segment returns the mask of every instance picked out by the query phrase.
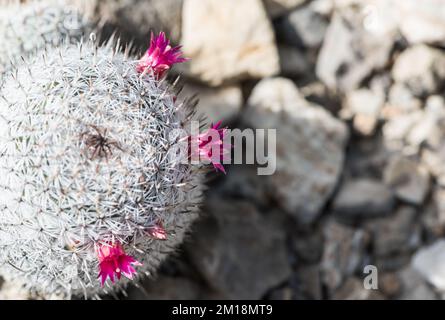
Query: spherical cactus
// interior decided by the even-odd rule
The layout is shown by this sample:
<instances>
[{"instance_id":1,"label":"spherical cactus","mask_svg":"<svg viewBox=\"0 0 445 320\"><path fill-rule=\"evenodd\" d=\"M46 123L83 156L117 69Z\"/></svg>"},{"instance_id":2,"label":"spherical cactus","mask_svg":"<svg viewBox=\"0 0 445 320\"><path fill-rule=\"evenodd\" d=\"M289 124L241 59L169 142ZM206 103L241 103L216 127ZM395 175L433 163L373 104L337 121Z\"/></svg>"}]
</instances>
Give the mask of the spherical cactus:
<instances>
[{"instance_id":1,"label":"spherical cactus","mask_svg":"<svg viewBox=\"0 0 445 320\"><path fill-rule=\"evenodd\" d=\"M0 95L0 272L23 280L31 291L44 296L55 295L62 297L78 296L96 297L100 294L120 290L131 280L155 271L162 260L182 242L185 233L197 216L203 192L202 180L206 170L202 165L194 165L177 156L176 143L184 138L174 132L188 131L193 114L185 103L179 103L162 75L175 63L183 61L178 46L172 49L162 33L153 40L147 54L139 61L133 61L125 54L111 46L99 47L94 44L64 45L57 49L47 49L32 59L7 73Z\"/></svg>"},{"instance_id":2,"label":"spherical cactus","mask_svg":"<svg viewBox=\"0 0 445 320\"><path fill-rule=\"evenodd\" d=\"M4 4L0 11L0 39L2 39L2 44L0 47L0 73L6 69L10 64L19 61L21 56L27 56L36 52L47 46L52 45L56 46L64 42L77 42L84 36L88 36L92 31L93 27L89 20L73 7L68 5L62 1L52 0L43 2L41 1L32 1L22 4L18 1L8 1L8 4Z\"/></svg>"}]
</instances>

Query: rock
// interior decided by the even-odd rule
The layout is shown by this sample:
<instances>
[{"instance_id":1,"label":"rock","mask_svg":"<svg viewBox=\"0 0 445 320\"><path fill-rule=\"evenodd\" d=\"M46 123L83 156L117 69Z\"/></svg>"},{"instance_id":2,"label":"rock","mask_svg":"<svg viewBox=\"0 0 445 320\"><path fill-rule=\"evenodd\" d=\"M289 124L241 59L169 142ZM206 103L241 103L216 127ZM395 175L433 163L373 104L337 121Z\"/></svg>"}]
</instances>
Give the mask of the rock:
<instances>
[{"instance_id":1,"label":"rock","mask_svg":"<svg viewBox=\"0 0 445 320\"><path fill-rule=\"evenodd\" d=\"M445 79L445 54L441 51L421 44L413 46L402 52L395 62L392 71L393 79L398 83L406 85L414 95L422 97L437 93L442 87L442 83Z\"/></svg>"},{"instance_id":2,"label":"rock","mask_svg":"<svg viewBox=\"0 0 445 320\"><path fill-rule=\"evenodd\" d=\"M406 143L406 139L409 135L410 131L414 128L416 124L421 122L424 116L424 112L421 110L416 111L401 115L397 117L394 117L389 121L385 123L382 129L383 131L383 135L386 147L390 150L395 151L401 151L405 149L412 149L402 153L417 153L417 148L413 148Z\"/></svg>"},{"instance_id":3,"label":"rock","mask_svg":"<svg viewBox=\"0 0 445 320\"><path fill-rule=\"evenodd\" d=\"M96 19L100 19L113 29L117 31L119 35L123 36L126 42L134 41L136 47L142 50L147 48L149 38L152 31L157 33L163 30L174 43L178 43L180 39L181 27L181 16L183 0L117 0L113 1L103 0L68 0L74 3L86 12L86 14Z\"/></svg>"},{"instance_id":4,"label":"rock","mask_svg":"<svg viewBox=\"0 0 445 320\"><path fill-rule=\"evenodd\" d=\"M199 103L197 106L197 113L200 114L205 115L209 122L215 123L220 120L226 123L235 118L241 110L243 102L242 90L239 86L231 85L218 88L213 88L189 82L184 85L184 86L178 98L188 98L196 94L198 95Z\"/></svg>"},{"instance_id":5,"label":"rock","mask_svg":"<svg viewBox=\"0 0 445 320\"><path fill-rule=\"evenodd\" d=\"M318 300L322 299L322 285L321 281L320 268L318 264L314 265L310 265L298 267L296 273L297 280L299 284L299 291L303 298L313 300Z\"/></svg>"},{"instance_id":6,"label":"rock","mask_svg":"<svg viewBox=\"0 0 445 320\"><path fill-rule=\"evenodd\" d=\"M354 277L352 277L347 280L343 286L334 293L333 298L335 300L381 300L385 298L374 290L370 289L369 290L364 288L363 281Z\"/></svg>"},{"instance_id":7,"label":"rock","mask_svg":"<svg viewBox=\"0 0 445 320\"><path fill-rule=\"evenodd\" d=\"M437 219L437 225L440 225L445 226L445 189L441 188L436 188L435 192L434 193L434 201L437 211L438 214Z\"/></svg>"},{"instance_id":8,"label":"rock","mask_svg":"<svg viewBox=\"0 0 445 320\"><path fill-rule=\"evenodd\" d=\"M339 97L331 91L321 82L317 80L315 80L306 84L302 84L299 88L300 92L304 96L306 100L312 103L323 106L327 110L331 113L335 114L338 112L339 106L341 102Z\"/></svg>"},{"instance_id":9,"label":"rock","mask_svg":"<svg viewBox=\"0 0 445 320\"><path fill-rule=\"evenodd\" d=\"M309 61L302 51L296 48L290 46L284 45L280 45L278 48L279 52L280 62L280 69L282 75L294 78L295 77L303 76L309 71L310 67Z\"/></svg>"},{"instance_id":10,"label":"rock","mask_svg":"<svg viewBox=\"0 0 445 320\"><path fill-rule=\"evenodd\" d=\"M438 186L433 188L432 196L432 200L426 205L420 218L424 232L423 237L426 242L430 242L440 238L444 237L445 233L445 190Z\"/></svg>"},{"instance_id":11,"label":"rock","mask_svg":"<svg viewBox=\"0 0 445 320\"><path fill-rule=\"evenodd\" d=\"M395 272L400 269L405 267L410 264L411 258L411 253L402 253L397 255L391 256L378 256L374 257L373 262L376 267L383 272Z\"/></svg>"},{"instance_id":12,"label":"rock","mask_svg":"<svg viewBox=\"0 0 445 320\"><path fill-rule=\"evenodd\" d=\"M443 162L445 158L445 144L442 143L440 147L433 150L427 149L422 150L422 161L425 165L429 171L436 179L436 181L440 187L445 187L445 169L443 166Z\"/></svg>"},{"instance_id":13,"label":"rock","mask_svg":"<svg viewBox=\"0 0 445 320\"><path fill-rule=\"evenodd\" d=\"M266 8L267 13L272 17L276 17L281 15L306 2L308 0L264 0L264 4Z\"/></svg>"},{"instance_id":14,"label":"rock","mask_svg":"<svg viewBox=\"0 0 445 320\"><path fill-rule=\"evenodd\" d=\"M402 270L398 273L402 283L402 294L397 298L403 300L438 300L434 292L425 282L416 270L414 270L412 266L408 266Z\"/></svg>"},{"instance_id":15,"label":"rock","mask_svg":"<svg viewBox=\"0 0 445 320\"><path fill-rule=\"evenodd\" d=\"M386 296L390 298L393 298L399 295L402 290L402 283L399 277L396 273L387 272L380 275L379 276L378 282L379 286L379 291L380 291Z\"/></svg>"},{"instance_id":16,"label":"rock","mask_svg":"<svg viewBox=\"0 0 445 320\"><path fill-rule=\"evenodd\" d=\"M412 264L414 269L419 272L422 277L430 283L436 288L441 291L445 291L445 240L438 240L433 244L429 246L423 248L416 252L416 253L413 257Z\"/></svg>"},{"instance_id":17,"label":"rock","mask_svg":"<svg viewBox=\"0 0 445 320\"><path fill-rule=\"evenodd\" d=\"M155 279L146 280L140 284L142 288L132 287L128 290L128 295L127 299L134 300L195 300L200 298L202 290L196 283L186 278L180 277L170 277L162 275Z\"/></svg>"},{"instance_id":18,"label":"rock","mask_svg":"<svg viewBox=\"0 0 445 320\"><path fill-rule=\"evenodd\" d=\"M314 220L332 193L335 187L342 168L344 157L344 148L349 134L344 124L336 119L321 107L309 103L302 98L294 84L289 80L282 78L263 79L257 84L247 102L248 106L242 120L248 127L270 129L277 129L276 162L276 171L273 175L264 177L267 181L270 192L280 207L296 218L299 222L308 223Z\"/></svg>"},{"instance_id":19,"label":"rock","mask_svg":"<svg viewBox=\"0 0 445 320\"><path fill-rule=\"evenodd\" d=\"M418 149L425 143L430 147L434 148L438 147L442 143L444 135L443 125L445 121L445 104L443 98L434 94L433 96L428 97L423 115L412 128L406 138L408 144Z\"/></svg>"},{"instance_id":20,"label":"rock","mask_svg":"<svg viewBox=\"0 0 445 320\"><path fill-rule=\"evenodd\" d=\"M412 207L404 206L397 210L394 214L388 217L382 218L369 222L366 227L372 235L372 246L375 255L379 257L392 257L403 254L408 253L418 247L420 240L420 231L418 227L415 223L416 211Z\"/></svg>"},{"instance_id":21,"label":"rock","mask_svg":"<svg viewBox=\"0 0 445 320\"><path fill-rule=\"evenodd\" d=\"M210 286L219 291L226 299L259 299L271 288L280 284L288 278L291 272L287 254L283 231L271 221L260 215L252 204L244 201L213 197L208 200L204 211L209 214L208 218L200 221L196 227L193 240L185 247L192 262L205 278Z\"/></svg>"},{"instance_id":22,"label":"rock","mask_svg":"<svg viewBox=\"0 0 445 320\"><path fill-rule=\"evenodd\" d=\"M445 43L445 23L443 19L445 15L445 3L441 0L425 0L421 1L411 0L397 0L397 7L399 12L401 12L399 25L402 33L409 42L414 44L419 43L439 44L444 45Z\"/></svg>"},{"instance_id":23,"label":"rock","mask_svg":"<svg viewBox=\"0 0 445 320\"><path fill-rule=\"evenodd\" d=\"M319 262L322 256L323 252L323 240L322 236L319 232L311 231L309 234L303 235L300 233L292 239L292 247L296 255L298 262L309 263L315 264Z\"/></svg>"},{"instance_id":24,"label":"rock","mask_svg":"<svg viewBox=\"0 0 445 320\"><path fill-rule=\"evenodd\" d=\"M384 179L386 184L390 186L394 191L396 196L401 200L416 205L421 205L423 202L430 188L430 177L426 168L414 161L405 157L398 156L392 158L385 170Z\"/></svg>"},{"instance_id":25,"label":"rock","mask_svg":"<svg viewBox=\"0 0 445 320\"><path fill-rule=\"evenodd\" d=\"M350 228L333 221L328 221L324 228L324 237L325 235L324 245L325 245L321 264L322 280L330 292L333 292L341 286L345 278L355 273L362 262L364 249L367 241L367 235L363 230Z\"/></svg>"},{"instance_id":26,"label":"rock","mask_svg":"<svg viewBox=\"0 0 445 320\"><path fill-rule=\"evenodd\" d=\"M348 219L361 218L370 218L378 216L383 216L387 215L391 212L394 205L394 197L393 192L380 181L364 178L354 180L345 182L334 199L332 205L332 209L337 216Z\"/></svg>"},{"instance_id":27,"label":"rock","mask_svg":"<svg viewBox=\"0 0 445 320\"><path fill-rule=\"evenodd\" d=\"M272 292L268 295L267 300L293 300L295 295L295 294L292 288L285 286L287 287L281 288L279 288L272 290Z\"/></svg>"},{"instance_id":28,"label":"rock","mask_svg":"<svg viewBox=\"0 0 445 320\"><path fill-rule=\"evenodd\" d=\"M343 114L347 113L349 115L354 118L353 123L355 129L363 135L368 136L373 134L377 125L379 116L384 103L384 94L379 94L368 89L360 89L349 92L346 97L345 107L342 111Z\"/></svg>"},{"instance_id":29,"label":"rock","mask_svg":"<svg viewBox=\"0 0 445 320\"><path fill-rule=\"evenodd\" d=\"M383 167L386 163L388 155L388 152L385 147L382 140L381 135L374 135L374 136L364 138L356 135L350 140L352 140L348 147L346 163L345 164L344 176L343 181L346 181L357 178L367 178L374 179L381 176Z\"/></svg>"},{"instance_id":30,"label":"rock","mask_svg":"<svg viewBox=\"0 0 445 320\"><path fill-rule=\"evenodd\" d=\"M422 107L422 102L412 94L410 90L403 84L396 83L391 86L389 91L388 98L388 105L384 108L386 108L382 114L385 119L391 119L407 113L420 110Z\"/></svg>"},{"instance_id":31,"label":"rock","mask_svg":"<svg viewBox=\"0 0 445 320\"><path fill-rule=\"evenodd\" d=\"M311 49L315 49L320 47L324 38L328 24L326 19L315 11L311 2L309 4L298 8L283 17L277 24L276 28L279 39L288 44L293 46Z\"/></svg>"},{"instance_id":32,"label":"rock","mask_svg":"<svg viewBox=\"0 0 445 320\"><path fill-rule=\"evenodd\" d=\"M328 18L332 15L334 8L334 1L330 0L311 0L310 4L314 11L323 16L327 18Z\"/></svg>"},{"instance_id":33,"label":"rock","mask_svg":"<svg viewBox=\"0 0 445 320\"><path fill-rule=\"evenodd\" d=\"M369 115L377 118L379 114L384 101L384 97L368 89L360 89L353 91L349 92L346 97L346 107L350 110L352 114L362 114Z\"/></svg>"},{"instance_id":34,"label":"rock","mask_svg":"<svg viewBox=\"0 0 445 320\"><path fill-rule=\"evenodd\" d=\"M379 34L375 34L364 29L362 19L357 13L353 13L348 16L335 13L327 30L323 44L319 54L316 69L316 74L327 86L333 90L338 90L344 92L357 88L365 78L375 70L381 69L388 63L393 46L395 42L395 32L389 31L383 35Z\"/></svg>"},{"instance_id":35,"label":"rock","mask_svg":"<svg viewBox=\"0 0 445 320\"><path fill-rule=\"evenodd\" d=\"M250 165L235 165L231 167L230 172L224 180L223 184L219 186L218 192L224 196L236 198L239 197L249 200L259 206L266 206L269 204L271 196L268 192L267 188L267 184L263 176L259 176L255 167Z\"/></svg>"},{"instance_id":36,"label":"rock","mask_svg":"<svg viewBox=\"0 0 445 320\"><path fill-rule=\"evenodd\" d=\"M443 97L439 96L430 96L426 101L425 116L426 120L423 121L423 126L419 125L420 130L417 134L421 137L417 140L421 140L425 146L422 150L422 161L432 175L436 178L437 182L440 186L445 186L445 170L443 166L443 163L445 159L445 144L444 140L445 136L445 132L444 128L445 122L445 103Z\"/></svg>"},{"instance_id":37,"label":"rock","mask_svg":"<svg viewBox=\"0 0 445 320\"><path fill-rule=\"evenodd\" d=\"M419 152L423 152L422 159L433 175L438 174L441 170L441 166L437 167L436 163L441 156L444 145L445 130L443 129L445 122L445 103L443 98L436 95L432 95L426 100L426 104L424 110L415 110L400 114L393 117L383 126L383 133L387 147L392 150L403 151L404 154L413 154L417 155ZM422 148L427 145L428 149Z\"/></svg>"},{"instance_id":38,"label":"rock","mask_svg":"<svg viewBox=\"0 0 445 320\"><path fill-rule=\"evenodd\" d=\"M261 78L279 73L279 59L272 28L265 11L261 0L245 0L241 2L237 0L226 0L222 2L218 0L184 0L182 40L184 55L192 59L186 65L187 74L213 86L218 86L225 82L253 78Z\"/></svg>"}]
</instances>

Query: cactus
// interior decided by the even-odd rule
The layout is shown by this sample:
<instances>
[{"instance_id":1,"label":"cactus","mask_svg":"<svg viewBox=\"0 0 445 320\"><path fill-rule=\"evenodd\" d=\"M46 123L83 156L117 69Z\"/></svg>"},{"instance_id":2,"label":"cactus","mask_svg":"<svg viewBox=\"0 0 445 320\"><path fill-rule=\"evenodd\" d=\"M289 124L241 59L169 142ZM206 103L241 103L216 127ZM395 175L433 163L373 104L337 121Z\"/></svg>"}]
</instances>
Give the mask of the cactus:
<instances>
[{"instance_id":1,"label":"cactus","mask_svg":"<svg viewBox=\"0 0 445 320\"><path fill-rule=\"evenodd\" d=\"M172 48L167 44L160 48L150 48L141 61L133 61L123 52L113 45L99 46L91 41L77 44L63 44L58 48L48 48L6 73L0 94L0 272L11 278L20 279L34 295L68 298L72 296L98 297L102 294L123 290L130 281L155 272L162 260L181 243L186 232L198 214L204 188L202 182L206 170L202 166L185 163L177 155L173 146L181 137L171 138L174 130L187 130L193 114L188 103L179 103L162 75L173 63L182 61L178 47ZM152 41L152 46L166 44L161 36ZM167 66L154 62L169 61Z\"/></svg>"},{"instance_id":2,"label":"cactus","mask_svg":"<svg viewBox=\"0 0 445 320\"><path fill-rule=\"evenodd\" d=\"M57 46L63 42L78 42L84 35L88 36L92 31L93 27L86 17L78 12L74 7L66 5L63 1L50 0L45 2L39 1L33 1L22 4L17 1L7 1L7 4L2 3L2 10L0 10L0 39L2 39L2 44L0 47L0 73L5 71L10 65L10 61L14 63L19 61L21 56L27 56L36 52L49 45Z\"/></svg>"}]
</instances>

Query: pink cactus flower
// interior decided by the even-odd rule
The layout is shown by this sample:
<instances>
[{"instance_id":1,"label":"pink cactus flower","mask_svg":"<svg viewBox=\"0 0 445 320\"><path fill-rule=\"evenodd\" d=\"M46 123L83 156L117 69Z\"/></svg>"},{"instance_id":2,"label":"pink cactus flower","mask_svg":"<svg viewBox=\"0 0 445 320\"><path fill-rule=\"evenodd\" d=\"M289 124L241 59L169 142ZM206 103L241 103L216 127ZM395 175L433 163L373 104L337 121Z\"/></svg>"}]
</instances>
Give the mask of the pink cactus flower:
<instances>
[{"instance_id":1,"label":"pink cactus flower","mask_svg":"<svg viewBox=\"0 0 445 320\"><path fill-rule=\"evenodd\" d=\"M181 63L187 61L188 59L182 56L181 46L171 47L170 42L166 37L164 32L160 32L159 36L154 36L152 32L151 36L150 47L142 58L141 58L137 67L137 71L141 73L148 72L152 72L158 79L162 77L171 67L173 65L177 63Z\"/></svg>"},{"instance_id":2,"label":"pink cactus flower","mask_svg":"<svg viewBox=\"0 0 445 320\"><path fill-rule=\"evenodd\" d=\"M143 265L127 254L119 243L115 243L113 244L100 245L99 249L97 250L99 262L99 270L100 268L99 276L102 287L107 279L109 277L113 284L115 281L115 275L119 280L122 274L131 280L136 271L132 266L138 266Z\"/></svg>"},{"instance_id":3,"label":"pink cactus flower","mask_svg":"<svg viewBox=\"0 0 445 320\"><path fill-rule=\"evenodd\" d=\"M167 239L167 235L166 231L163 227L161 223L158 223L153 226L148 228L147 231L150 236L155 239L159 240L163 240Z\"/></svg>"},{"instance_id":4,"label":"pink cactus flower","mask_svg":"<svg viewBox=\"0 0 445 320\"><path fill-rule=\"evenodd\" d=\"M211 127L205 132L201 134L196 137L197 141L197 151L191 150L193 155L210 162L215 167L216 171L220 171L225 174L226 172L222 163L224 161L229 159L230 151L233 145L224 143L224 137L227 131L227 128L220 128L222 122L220 121L215 124L216 125L211 124ZM214 153L215 149L219 152Z\"/></svg>"}]
</instances>

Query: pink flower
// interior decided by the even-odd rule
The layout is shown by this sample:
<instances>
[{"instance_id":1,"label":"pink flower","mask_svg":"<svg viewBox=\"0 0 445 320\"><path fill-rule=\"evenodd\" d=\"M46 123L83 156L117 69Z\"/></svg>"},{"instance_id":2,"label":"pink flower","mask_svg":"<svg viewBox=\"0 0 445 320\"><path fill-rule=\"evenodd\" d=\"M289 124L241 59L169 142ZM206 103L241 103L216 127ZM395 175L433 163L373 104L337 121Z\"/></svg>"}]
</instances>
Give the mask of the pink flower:
<instances>
[{"instance_id":1,"label":"pink flower","mask_svg":"<svg viewBox=\"0 0 445 320\"><path fill-rule=\"evenodd\" d=\"M137 72L143 73L147 71L151 71L158 79L162 77L165 73L173 65L177 63L181 63L187 61L187 58L182 57L181 46L171 47L170 42L166 37L164 32L162 32L157 36L155 37L152 32L151 37L150 46L145 55L141 58L137 67Z\"/></svg>"},{"instance_id":2,"label":"pink flower","mask_svg":"<svg viewBox=\"0 0 445 320\"><path fill-rule=\"evenodd\" d=\"M99 277L101 280L101 285L103 286L108 277L114 284L115 280L115 274L118 280L120 279L122 274L131 280L136 271L132 266L138 266L143 265L127 254L119 243L115 243L113 244L104 244L100 246L97 252L98 253L99 265L100 272L99 273Z\"/></svg>"},{"instance_id":3,"label":"pink flower","mask_svg":"<svg viewBox=\"0 0 445 320\"><path fill-rule=\"evenodd\" d=\"M197 136L195 139L197 139L196 146L197 144L197 151L191 150L192 154L202 159L209 161L214 167L218 172L218 170L224 173L226 173L222 162L229 159L231 144L225 144L223 140L227 130L226 128L220 128L222 122L220 121L214 125L212 124L210 128L205 132Z\"/></svg>"},{"instance_id":4,"label":"pink flower","mask_svg":"<svg viewBox=\"0 0 445 320\"><path fill-rule=\"evenodd\" d=\"M158 222L158 223L153 226L148 228L147 231L149 235L155 239L159 240L163 240L167 239L167 234L161 223Z\"/></svg>"}]
</instances>

